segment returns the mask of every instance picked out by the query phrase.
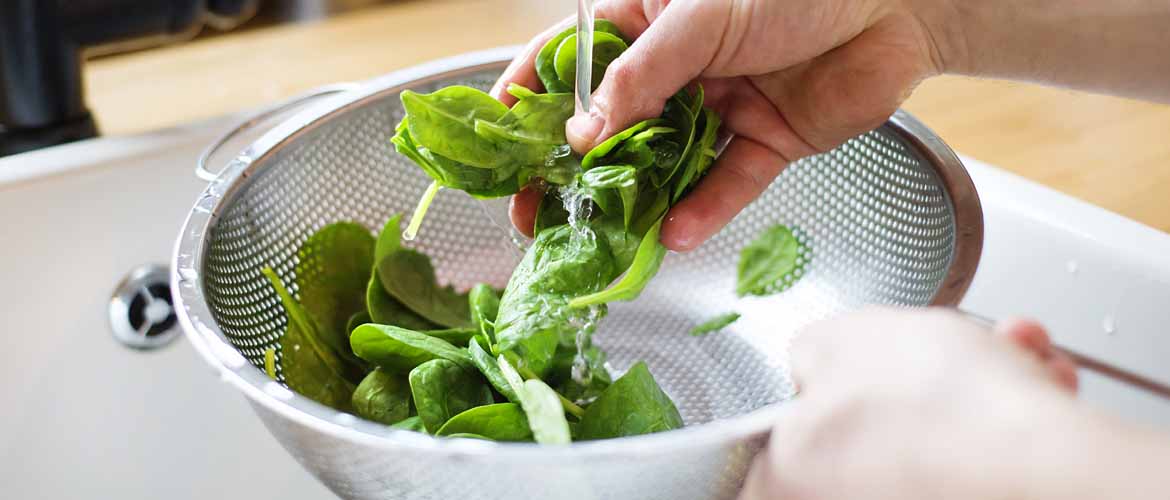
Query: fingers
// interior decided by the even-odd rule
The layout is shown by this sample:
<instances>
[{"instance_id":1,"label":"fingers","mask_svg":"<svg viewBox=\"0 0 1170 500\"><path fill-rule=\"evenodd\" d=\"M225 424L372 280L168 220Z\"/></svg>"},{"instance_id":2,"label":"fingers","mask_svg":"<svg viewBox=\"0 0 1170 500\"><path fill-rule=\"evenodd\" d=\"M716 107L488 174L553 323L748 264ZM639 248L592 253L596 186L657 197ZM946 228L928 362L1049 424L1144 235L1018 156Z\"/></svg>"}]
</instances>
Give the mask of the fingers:
<instances>
[{"instance_id":1,"label":"fingers","mask_svg":"<svg viewBox=\"0 0 1170 500\"><path fill-rule=\"evenodd\" d=\"M566 124L566 134L577 152L587 151L605 139L639 121L659 116L667 99L701 74L719 49L723 31L730 11L728 2L715 2L696 0L677 0L668 4L655 19L649 11L646 18L654 21L624 53L611 63L593 97L593 108L590 113L576 116Z\"/></svg>"},{"instance_id":2,"label":"fingers","mask_svg":"<svg viewBox=\"0 0 1170 500\"><path fill-rule=\"evenodd\" d=\"M525 187L516 194L512 196L509 211L510 218L515 228L526 236L530 238L534 236L534 232L535 220L538 207L543 195L539 190L532 187Z\"/></svg>"},{"instance_id":3,"label":"fingers","mask_svg":"<svg viewBox=\"0 0 1170 500\"><path fill-rule=\"evenodd\" d=\"M1076 364L1073 360L1053 347L1046 329L1040 324L1030 320L1020 319L1010 319L998 323L995 328L995 332L1013 344L1031 354L1041 362L1050 378L1059 386L1068 391L1076 393L1079 383Z\"/></svg>"},{"instance_id":4,"label":"fingers","mask_svg":"<svg viewBox=\"0 0 1170 500\"><path fill-rule=\"evenodd\" d=\"M688 251L693 249L720 229L763 191L787 164L786 160L772 149L746 137L737 137L732 139L706 178L701 181L691 193L671 209L662 228L661 241L667 248L677 251Z\"/></svg>"}]
</instances>

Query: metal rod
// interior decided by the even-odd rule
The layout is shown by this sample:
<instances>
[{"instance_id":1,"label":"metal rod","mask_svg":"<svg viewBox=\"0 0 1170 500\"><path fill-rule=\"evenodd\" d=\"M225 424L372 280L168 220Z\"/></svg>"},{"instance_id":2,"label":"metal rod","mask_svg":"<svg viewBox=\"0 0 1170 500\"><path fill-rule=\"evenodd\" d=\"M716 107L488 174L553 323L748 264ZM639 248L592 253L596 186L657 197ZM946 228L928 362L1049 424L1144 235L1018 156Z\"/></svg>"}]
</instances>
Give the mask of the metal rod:
<instances>
[{"instance_id":1,"label":"metal rod","mask_svg":"<svg viewBox=\"0 0 1170 500\"><path fill-rule=\"evenodd\" d=\"M1080 368L1088 370L1116 381L1145 391L1162 398L1170 400L1170 386L1152 379L1115 366L1095 358L1088 356L1053 343L1052 348L1066 355ZM960 309L955 309L969 318L990 328L994 325L995 321L984 316Z\"/></svg>"}]
</instances>

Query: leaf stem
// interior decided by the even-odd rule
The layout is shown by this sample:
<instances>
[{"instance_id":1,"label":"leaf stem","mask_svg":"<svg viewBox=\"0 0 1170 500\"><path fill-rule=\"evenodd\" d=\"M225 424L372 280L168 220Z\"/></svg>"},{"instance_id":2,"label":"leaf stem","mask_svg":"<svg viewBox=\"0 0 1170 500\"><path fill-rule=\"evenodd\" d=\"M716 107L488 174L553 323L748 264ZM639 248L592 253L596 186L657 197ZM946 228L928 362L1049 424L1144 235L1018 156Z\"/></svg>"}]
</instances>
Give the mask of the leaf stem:
<instances>
[{"instance_id":1,"label":"leaf stem","mask_svg":"<svg viewBox=\"0 0 1170 500\"><path fill-rule=\"evenodd\" d=\"M441 185L437 181L433 181L423 195L415 209L407 228L403 233L402 238L408 241L413 241L416 237L426 213L430 205L441 188Z\"/></svg>"},{"instance_id":2,"label":"leaf stem","mask_svg":"<svg viewBox=\"0 0 1170 500\"><path fill-rule=\"evenodd\" d=\"M579 419L584 416L585 410L559 393L557 391L557 395L565 411ZM540 379L529 368L522 366L517 367L517 372L525 379Z\"/></svg>"}]
</instances>

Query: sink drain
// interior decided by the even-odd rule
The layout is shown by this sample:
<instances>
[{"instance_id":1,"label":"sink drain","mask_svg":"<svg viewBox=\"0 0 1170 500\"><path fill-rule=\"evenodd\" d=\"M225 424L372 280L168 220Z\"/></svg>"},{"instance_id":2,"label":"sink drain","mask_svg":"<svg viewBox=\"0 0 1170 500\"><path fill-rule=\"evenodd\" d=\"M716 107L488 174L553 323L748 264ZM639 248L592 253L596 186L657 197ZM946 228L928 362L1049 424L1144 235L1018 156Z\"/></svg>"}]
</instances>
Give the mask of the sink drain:
<instances>
[{"instance_id":1,"label":"sink drain","mask_svg":"<svg viewBox=\"0 0 1170 500\"><path fill-rule=\"evenodd\" d=\"M114 337L123 344L134 349L147 350L160 348L168 344L178 336L177 319L173 309L173 302L169 285L169 270L160 266L151 265L137 268L131 271L123 281L119 283L109 303L109 321Z\"/></svg>"}]
</instances>

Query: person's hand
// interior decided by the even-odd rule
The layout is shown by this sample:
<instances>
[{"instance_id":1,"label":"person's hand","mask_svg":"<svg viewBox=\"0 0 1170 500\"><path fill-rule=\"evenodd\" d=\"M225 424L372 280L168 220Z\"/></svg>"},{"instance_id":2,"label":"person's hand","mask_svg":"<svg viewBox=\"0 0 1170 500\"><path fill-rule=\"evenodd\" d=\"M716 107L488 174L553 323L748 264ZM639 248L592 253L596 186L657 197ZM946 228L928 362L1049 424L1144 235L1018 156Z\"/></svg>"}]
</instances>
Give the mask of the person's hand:
<instances>
[{"instance_id":1,"label":"person's hand","mask_svg":"<svg viewBox=\"0 0 1170 500\"><path fill-rule=\"evenodd\" d=\"M907 312L872 310L817 324L796 337L791 358L800 393L783 419L776 424L767 451L757 460L740 500L787 499L966 499L1017 498L1020 475L1011 469L1026 470L1030 464L1020 462L1035 444L1038 431L1071 406L1077 382L1073 362L1053 351L1045 331L1034 323L1017 321L1001 324L997 336L957 314L943 311Z\"/></svg>"},{"instance_id":2,"label":"person's hand","mask_svg":"<svg viewBox=\"0 0 1170 500\"><path fill-rule=\"evenodd\" d=\"M725 131L735 134L707 177L667 215L660 240L670 249L681 251L692 249L716 232L750 202L793 160L829 149L886 121L920 80L943 70L931 28L934 18L944 16L947 3L933 0L728 0L612 0L598 3L595 16L613 21L627 38L635 39L630 48L611 64L593 97L592 113L571 118L566 131L570 144L580 153L640 120L659 116L667 99L696 78L705 86L706 103L722 116ZM511 81L533 89L541 87L532 64L542 44L570 23L565 22L537 36L505 72L491 93L509 105L515 101L504 90ZM531 236L539 193L524 190L513 199L512 220L519 230Z\"/></svg>"},{"instance_id":3,"label":"person's hand","mask_svg":"<svg viewBox=\"0 0 1170 500\"><path fill-rule=\"evenodd\" d=\"M796 337L792 352L793 369L800 392L774 427L767 449L756 459L740 500L874 499L933 500L1032 498L1148 498L1165 474L1145 462L1163 460L1170 454L1164 438L1137 431L1083 408L1072 397L1078 384L1073 362L1053 349L1044 328L1027 320L1000 323L994 334L955 313L930 310L922 312L871 310L816 324Z\"/></svg>"}]
</instances>

